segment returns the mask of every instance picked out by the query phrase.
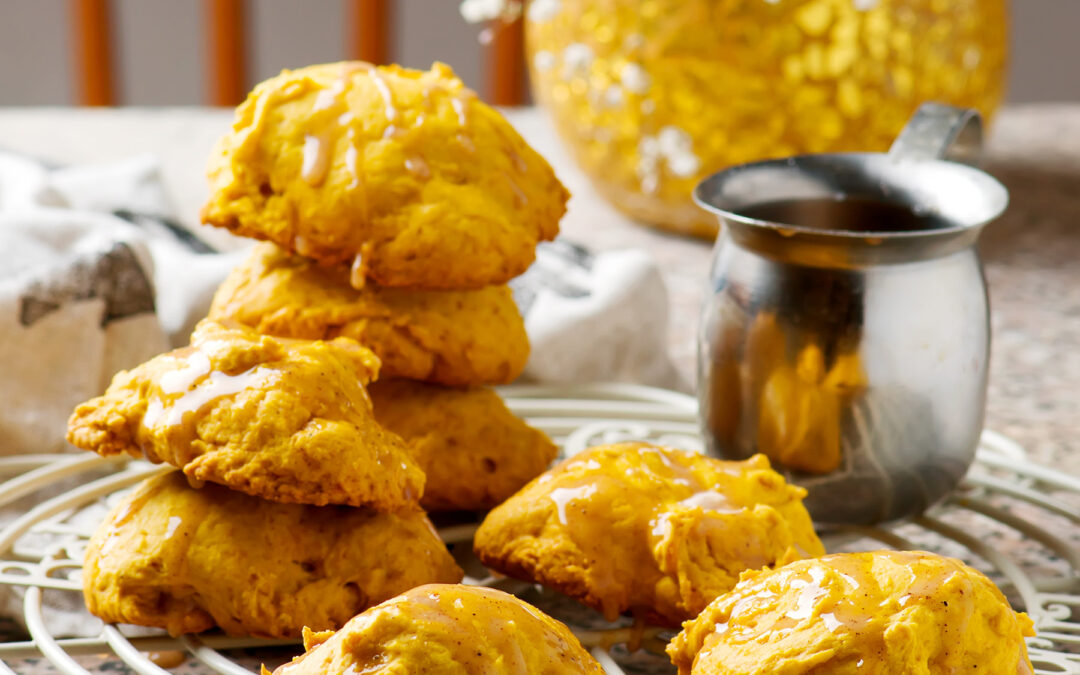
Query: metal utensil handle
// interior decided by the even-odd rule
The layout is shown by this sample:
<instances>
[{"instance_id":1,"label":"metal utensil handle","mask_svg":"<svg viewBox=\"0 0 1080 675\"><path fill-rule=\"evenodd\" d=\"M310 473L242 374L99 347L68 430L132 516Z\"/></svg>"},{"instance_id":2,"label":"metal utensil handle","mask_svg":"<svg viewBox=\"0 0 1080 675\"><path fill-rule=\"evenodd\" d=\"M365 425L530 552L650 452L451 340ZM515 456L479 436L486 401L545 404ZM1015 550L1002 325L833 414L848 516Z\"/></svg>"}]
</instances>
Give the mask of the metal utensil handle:
<instances>
[{"instance_id":1,"label":"metal utensil handle","mask_svg":"<svg viewBox=\"0 0 1080 675\"><path fill-rule=\"evenodd\" d=\"M906 159L944 159L974 166L980 164L983 147L983 127L981 117L977 110L930 102L922 104L900 133L891 147L889 154L894 157Z\"/></svg>"}]
</instances>

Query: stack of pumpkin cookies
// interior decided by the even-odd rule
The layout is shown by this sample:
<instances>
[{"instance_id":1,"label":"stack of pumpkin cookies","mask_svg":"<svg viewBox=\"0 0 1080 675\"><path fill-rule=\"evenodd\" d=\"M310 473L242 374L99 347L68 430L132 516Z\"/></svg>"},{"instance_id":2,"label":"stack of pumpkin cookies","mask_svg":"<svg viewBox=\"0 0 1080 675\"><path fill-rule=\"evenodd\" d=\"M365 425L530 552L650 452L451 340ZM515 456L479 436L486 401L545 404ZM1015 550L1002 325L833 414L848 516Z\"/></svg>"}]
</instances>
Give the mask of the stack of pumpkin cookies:
<instances>
[{"instance_id":1,"label":"stack of pumpkin cookies","mask_svg":"<svg viewBox=\"0 0 1080 675\"><path fill-rule=\"evenodd\" d=\"M523 320L505 283L531 265L538 242L555 237L568 195L550 167L496 111L478 100L444 64L425 72L351 62L289 70L259 85L239 109L232 132L222 140L209 165L213 196L203 212L205 222L263 240L217 291L210 313L212 320L237 322L264 334L301 339L352 338L373 351L382 362L379 379L370 389L378 422L404 438L429 481L421 505L430 510L485 510L496 506L546 468L557 452L551 441L513 416L489 385L511 382L523 371L529 350Z\"/></svg>"},{"instance_id":2,"label":"stack of pumpkin cookies","mask_svg":"<svg viewBox=\"0 0 1080 675\"><path fill-rule=\"evenodd\" d=\"M108 621L160 627L174 634L204 631L217 625L231 634L280 638L299 637L304 627L335 629L366 608L422 583L459 581L463 575L417 502L426 480L402 440L377 424L365 387L378 369L377 357L351 340L286 341L206 320L197 325L190 346L160 355L129 371L118 372L105 394L78 406L69 421L68 439L73 445L108 456L124 453L177 467L144 482L108 515L87 546L83 567L84 596L90 612Z\"/></svg>"},{"instance_id":3,"label":"stack of pumpkin cookies","mask_svg":"<svg viewBox=\"0 0 1080 675\"><path fill-rule=\"evenodd\" d=\"M107 456L124 453L177 467L143 483L110 514L88 546L83 572L89 610L108 621L163 627L175 634L220 627L229 633L283 638L299 636L303 627L334 630L365 608L423 583L457 583L463 576L424 512L493 508L547 468L557 450L546 436L512 415L489 385L516 379L529 355L524 326L506 282L531 264L538 241L554 237L568 196L549 167L494 110L478 101L444 65L425 72L347 62L286 72L259 85L237 111L236 122L211 159L212 197L204 212L206 222L263 240L218 290L209 318L198 325L189 344L116 376L105 394L77 407L69 423L69 442Z\"/></svg>"}]
</instances>

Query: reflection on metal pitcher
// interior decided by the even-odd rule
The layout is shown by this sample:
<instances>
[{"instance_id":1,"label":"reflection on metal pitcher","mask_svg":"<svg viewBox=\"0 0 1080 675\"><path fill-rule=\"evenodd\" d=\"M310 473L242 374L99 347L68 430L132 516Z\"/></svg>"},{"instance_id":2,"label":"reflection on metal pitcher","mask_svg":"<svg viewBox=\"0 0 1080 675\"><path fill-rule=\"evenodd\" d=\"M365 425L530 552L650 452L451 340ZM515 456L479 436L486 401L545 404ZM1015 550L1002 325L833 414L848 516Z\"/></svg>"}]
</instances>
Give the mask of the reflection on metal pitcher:
<instances>
[{"instance_id":1,"label":"reflection on metal pitcher","mask_svg":"<svg viewBox=\"0 0 1080 675\"><path fill-rule=\"evenodd\" d=\"M981 134L979 118L970 111L932 104L923 107L889 154L859 153L805 156L734 167L708 178L697 189L699 204L717 213L722 224L711 271L711 292L703 310L699 347L699 396L709 452L725 458L743 458L760 451L810 492L806 504L817 521L825 523L875 523L919 513L951 492L971 463L983 422L989 355L989 310L985 282L975 244L981 228L1004 210L1008 195L998 181L973 167L935 157L977 158Z\"/></svg>"}]
</instances>

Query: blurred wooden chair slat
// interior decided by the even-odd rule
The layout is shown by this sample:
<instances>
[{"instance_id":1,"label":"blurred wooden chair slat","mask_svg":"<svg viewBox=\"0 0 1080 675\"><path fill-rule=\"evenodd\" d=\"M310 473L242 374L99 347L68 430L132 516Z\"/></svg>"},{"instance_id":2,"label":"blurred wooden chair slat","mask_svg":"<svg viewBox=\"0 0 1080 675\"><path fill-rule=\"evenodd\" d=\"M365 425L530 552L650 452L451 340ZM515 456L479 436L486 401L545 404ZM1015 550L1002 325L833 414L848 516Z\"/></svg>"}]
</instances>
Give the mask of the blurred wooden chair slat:
<instances>
[{"instance_id":1,"label":"blurred wooden chair slat","mask_svg":"<svg viewBox=\"0 0 1080 675\"><path fill-rule=\"evenodd\" d=\"M205 23L207 102L214 105L233 106L242 101L251 85L248 79L247 0L202 0ZM75 80L78 102L83 105L105 106L118 104L114 83L113 33L111 15L114 8L110 0L69 0L73 24ZM492 39L486 47L486 80L483 93L488 100L497 105L520 105L525 99L525 75L523 21L519 18L512 22L495 22L490 28ZM347 57L385 65L393 60L393 43L394 0L346 0Z\"/></svg>"},{"instance_id":2,"label":"blurred wooden chair slat","mask_svg":"<svg viewBox=\"0 0 1080 675\"><path fill-rule=\"evenodd\" d=\"M519 17L511 22L496 22L489 30L493 30L491 42L488 48L488 99L493 105L509 106L520 105L524 102L525 86L524 37L524 21Z\"/></svg>"},{"instance_id":3,"label":"blurred wooden chair slat","mask_svg":"<svg viewBox=\"0 0 1080 675\"><path fill-rule=\"evenodd\" d=\"M347 39L348 58L364 61L378 65L382 65L391 62L391 34L393 29L392 0L348 0Z\"/></svg>"},{"instance_id":4,"label":"blurred wooden chair slat","mask_svg":"<svg viewBox=\"0 0 1080 675\"><path fill-rule=\"evenodd\" d=\"M203 0L206 24L208 101L213 105L234 106L243 100L249 87L247 79L246 0Z\"/></svg>"},{"instance_id":5,"label":"blurred wooden chair slat","mask_svg":"<svg viewBox=\"0 0 1080 675\"><path fill-rule=\"evenodd\" d=\"M109 106L115 104L111 20L111 4L109 0L70 0L72 21L74 66L73 71L77 100L80 104L90 106Z\"/></svg>"}]
</instances>

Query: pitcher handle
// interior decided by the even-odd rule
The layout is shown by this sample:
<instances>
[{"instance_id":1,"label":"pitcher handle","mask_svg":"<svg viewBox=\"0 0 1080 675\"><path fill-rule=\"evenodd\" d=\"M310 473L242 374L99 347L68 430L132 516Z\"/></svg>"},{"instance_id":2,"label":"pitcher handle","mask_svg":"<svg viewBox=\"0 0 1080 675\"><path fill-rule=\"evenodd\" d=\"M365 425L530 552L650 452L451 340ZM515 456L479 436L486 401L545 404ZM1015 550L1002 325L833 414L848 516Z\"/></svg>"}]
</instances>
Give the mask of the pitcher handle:
<instances>
[{"instance_id":1,"label":"pitcher handle","mask_svg":"<svg viewBox=\"0 0 1080 675\"><path fill-rule=\"evenodd\" d=\"M905 126L890 148L889 156L905 159L944 159L975 166L981 162L983 146L983 127L981 115L975 109L958 107L932 102L921 105Z\"/></svg>"}]
</instances>

